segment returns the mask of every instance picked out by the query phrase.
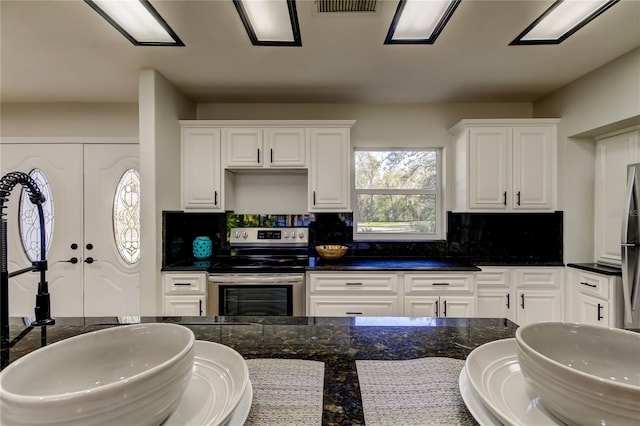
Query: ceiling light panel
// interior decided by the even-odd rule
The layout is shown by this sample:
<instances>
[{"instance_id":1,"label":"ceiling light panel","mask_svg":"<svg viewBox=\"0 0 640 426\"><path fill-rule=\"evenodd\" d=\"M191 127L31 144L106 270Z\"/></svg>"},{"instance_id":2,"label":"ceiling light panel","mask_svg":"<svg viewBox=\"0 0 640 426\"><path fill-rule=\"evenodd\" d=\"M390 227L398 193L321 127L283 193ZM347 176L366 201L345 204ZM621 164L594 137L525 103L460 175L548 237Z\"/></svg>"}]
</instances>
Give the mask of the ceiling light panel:
<instances>
[{"instance_id":1,"label":"ceiling light panel","mask_svg":"<svg viewBox=\"0 0 640 426\"><path fill-rule=\"evenodd\" d=\"M459 4L461 0L400 0L386 38L384 44L433 44L436 39L443 29Z\"/></svg>"},{"instance_id":2,"label":"ceiling light panel","mask_svg":"<svg viewBox=\"0 0 640 426\"><path fill-rule=\"evenodd\" d=\"M142 46L184 46L184 44L166 22L147 0L84 0L91 7L135 45Z\"/></svg>"},{"instance_id":3,"label":"ceiling light panel","mask_svg":"<svg viewBox=\"0 0 640 426\"><path fill-rule=\"evenodd\" d=\"M250 38L254 45L277 46L301 46L301 39L299 29L295 0L233 0L235 6Z\"/></svg>"},{"instance_id":4,"label":"ceiling light panel","mask_svg":"<svg viewBox=\"0 0 640 426\"><path fill-rule=\"evenodd\" d=\"M618 2L620 0L558 0L518 36L511 44L558 44L564 40Z\"/></svg>"}]
</instances>

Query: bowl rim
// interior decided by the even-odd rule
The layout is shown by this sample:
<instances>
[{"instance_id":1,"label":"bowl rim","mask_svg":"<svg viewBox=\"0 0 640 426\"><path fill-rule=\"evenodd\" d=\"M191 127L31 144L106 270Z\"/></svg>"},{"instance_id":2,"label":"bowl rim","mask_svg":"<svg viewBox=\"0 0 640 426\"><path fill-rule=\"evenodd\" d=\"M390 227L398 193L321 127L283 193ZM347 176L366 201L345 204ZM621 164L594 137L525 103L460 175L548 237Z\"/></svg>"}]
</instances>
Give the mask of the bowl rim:
<instances>
[{"instance_id":1,"label":"bowl rim","mask_svg":"<svg viewBox=\"0 0 640 426\"><path fill-rule=\"evenodd\" d=\"M555 360L534 349L527 343L523 340L522 335L526 330L539 326L545 327L554 326L562 326L563 329L568 327L575 328L590 329L600 331L605 330L622 335L632 336L640 341L640 333L633 332L628 330L567 321L544 321L526 324L517 328L515 334L515 340L518 346L521 346L527 350L527 356L531 357L531 353L549 363L554 367L573 374L577 374L579 377L597 382L604 385L611 386L622 389L626 391L640 392L640 385L635 385L609 379L566 366L566 365Z\"/></svg>"},{"instance_id":2,"label":"bowl rim","mask_svg":"<svg viewBox=\"0 0 640 426\"><path fill-rule=\"evenodd\" d=\"M0 372L0 401L25 404L37 403L43 405L68 400L91 393L94 397L98 397L103 393L139 382L156 372L174 363L188 352L193 350L195 343L195 336L192 330L185 326L178 324L153 322L155 323L142 323L122 325L117 325L67 338L40 348L16 360ZM55 350L64 344L69 344L91 335L115 333L125 329L135 329L137 328L143 329L154 328L178 328L186 330L189 337L187 344L179 352L155 366L133 375L124 380L108 383L98 387L48 395L24 395L10 391L2 386L3 378L8 372L10 373L32 358L42 356L44 352Z\"/></svg>"},{"instance_id":3,"label":"bowl rim","mask_svg":"<svg viewBox=\"0 0 640 426\"><path fill-rule=\"evenodd\" d=\"M316 250L348 250L348 246L344 245L336 244L325 244L321 245L317 245L315 246ZM327 248L330 246L336 246L333 248Z\"/></svg>"}]
</instances>

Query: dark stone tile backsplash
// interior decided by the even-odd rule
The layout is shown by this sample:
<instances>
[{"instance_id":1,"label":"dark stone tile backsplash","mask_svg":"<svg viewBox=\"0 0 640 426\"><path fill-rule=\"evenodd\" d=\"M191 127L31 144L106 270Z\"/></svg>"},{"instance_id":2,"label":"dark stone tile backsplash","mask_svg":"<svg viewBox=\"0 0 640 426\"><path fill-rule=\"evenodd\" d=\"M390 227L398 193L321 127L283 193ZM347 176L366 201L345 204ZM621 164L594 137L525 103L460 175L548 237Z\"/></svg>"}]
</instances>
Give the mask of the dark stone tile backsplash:
<instances>
[{"instance_id":1,"label":"dark stone tile backsplash","mask_svg":"<svg viewBox=\"0 0 640 426\"><path fill-rule=\"evenodd\" d=\"M447 213L447 239L441 241L419 242L354 242L352 234L352 213L324 213L282 216L218 214L212 213L163 212L163 266L191 259L191 243L197 235L208 235L213 239L214 255L228 254L227 228L235 226L309 226L310 256L316 256L314 245L325 244L343 244L351 247L346 256L363 257L397 257L448 258L480 264L526 265L531 264L563 264L563 212L543 213Z\"/></svg>"}]
</instances>

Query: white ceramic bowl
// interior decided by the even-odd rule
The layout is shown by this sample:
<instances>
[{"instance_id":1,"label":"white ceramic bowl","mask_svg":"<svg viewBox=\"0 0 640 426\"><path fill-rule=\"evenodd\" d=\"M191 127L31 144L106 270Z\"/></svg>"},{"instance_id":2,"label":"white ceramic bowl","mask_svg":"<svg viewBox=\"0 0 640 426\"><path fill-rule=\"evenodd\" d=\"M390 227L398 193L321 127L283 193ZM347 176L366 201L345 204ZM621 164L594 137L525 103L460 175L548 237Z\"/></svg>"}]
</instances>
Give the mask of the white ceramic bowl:
<instances>
[{"instance_id":1,"label":"white ceramic bowl","mask_svg":"<svg viewBox=\"0 0 640 426\"><path fill-rule=\"evenodd\" d=\"M516 336L518 359L522 373L535 392L539 395L542 403L551 413L569 425L638 425L640 421L640 334L624 330L583 324L560 322L542 322L525 325L517 329Z\"/></svg>"},{"instance_id":2,"label":"white ceramic bowl","mask_svg":"<svg viewBox=\"0 0 640 426\"><path fill-rule=\"evenodd\" d=\"M195 336L191 330L181 325L160 323L150 323L113 327L73 337L41 348L15 361L0 373L0 404L2 426L17 425L157 425L163 422L177 407L192 375Z\"/></svg>"}]
</instances>

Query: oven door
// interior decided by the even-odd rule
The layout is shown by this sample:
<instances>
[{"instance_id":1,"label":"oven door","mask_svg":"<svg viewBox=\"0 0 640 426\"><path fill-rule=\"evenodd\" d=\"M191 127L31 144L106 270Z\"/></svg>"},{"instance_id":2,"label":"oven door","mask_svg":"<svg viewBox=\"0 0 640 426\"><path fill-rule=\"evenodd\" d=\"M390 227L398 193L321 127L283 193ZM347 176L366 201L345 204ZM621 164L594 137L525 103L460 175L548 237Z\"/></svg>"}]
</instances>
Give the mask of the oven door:
<instances>
[{"instance_id":1,"label":"oven door","mask_svg":"<svg viewBox=\"0 0 640 426\"><path fill-rule=\"evenodd\" d=\"M208 280L208 309L207 313L211 316L305 316L305 293L304 274L286 274L244 273L242 274L210 274Z\"/></svg>"}]
</instances>

